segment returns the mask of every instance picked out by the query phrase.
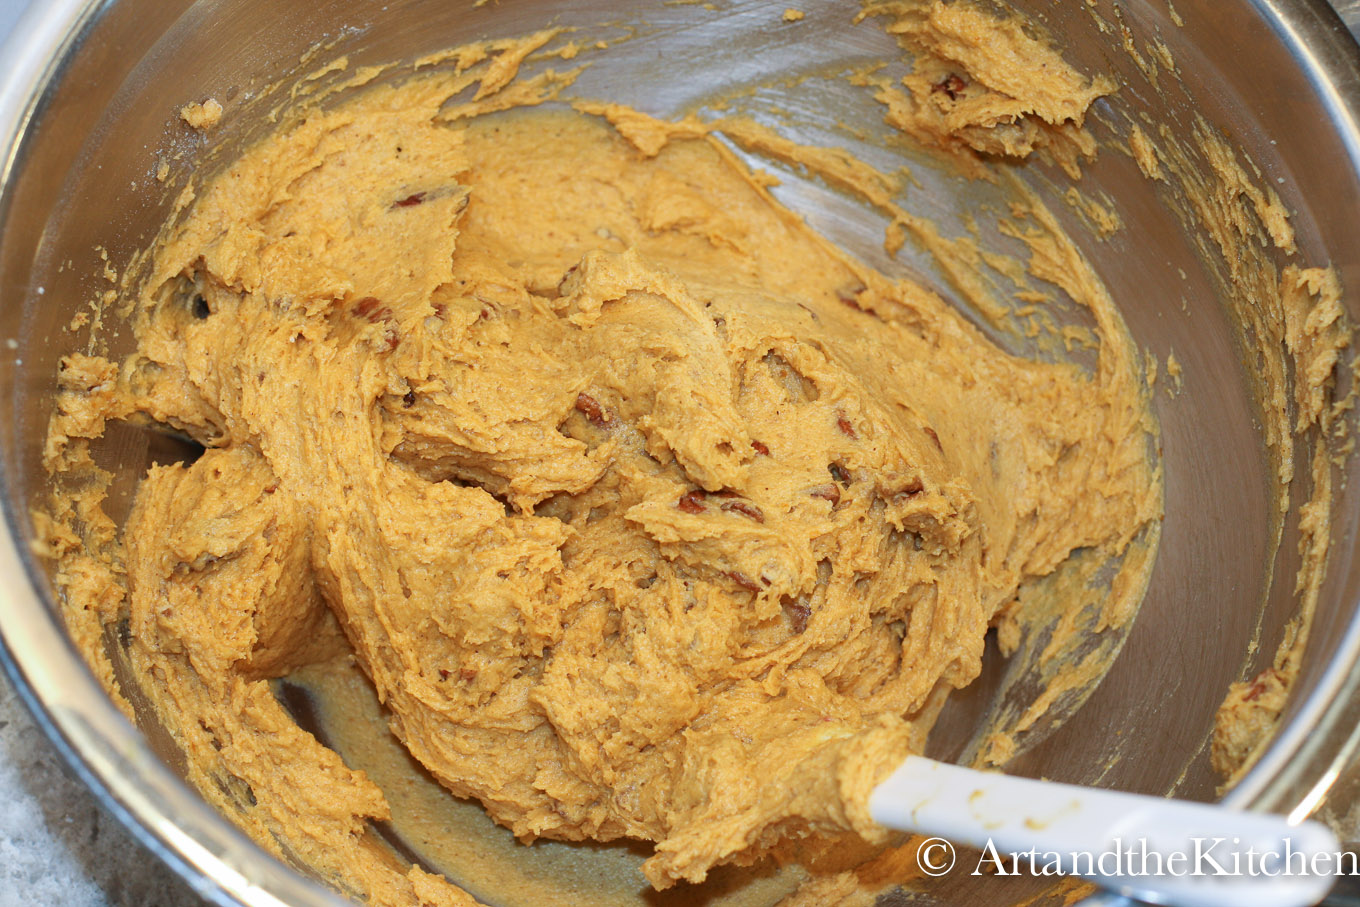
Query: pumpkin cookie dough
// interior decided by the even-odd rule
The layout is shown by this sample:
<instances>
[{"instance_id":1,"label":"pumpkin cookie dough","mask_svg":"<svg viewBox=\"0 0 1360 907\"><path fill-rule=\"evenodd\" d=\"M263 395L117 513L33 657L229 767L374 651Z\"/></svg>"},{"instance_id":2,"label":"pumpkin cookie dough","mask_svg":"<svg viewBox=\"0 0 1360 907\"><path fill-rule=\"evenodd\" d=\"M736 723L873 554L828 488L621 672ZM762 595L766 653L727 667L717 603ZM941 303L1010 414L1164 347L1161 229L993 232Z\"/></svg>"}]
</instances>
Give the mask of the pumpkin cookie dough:
<instances>
[{"instance_id":1,"label":"pumpkin cookie dough","mask_svg":"<svg viewBox=\"0 0 1360 907\"><path fill-rule=\"evenodd\" d=\"M472 798L523 839L654 841L645 873L656 888L702 879L716 864L753 862L787 841L885 840L864 809L868 790L908 752L918 751L943 699L978 676L986 632L1014 614L1021 588L1058 570L1076 550L1117 558L1156 521L1160 504L1140 363L1113 309L1100 310L1098 367L1027 360L1004 352L927 287L877 272L828 243L782 206L721 140L691 123L640 148L612 124L634 121L621 109L508 111L469 117L448 110L462 75L434 74L367 90L254 146L207 187L158 245L132 314L138 350L118 364L87 355L68 358L51 457L64 457L62 438L97 436L107 419L150 420L188 434L207 449L196 461L152 468L97 580L68 569L64 582L73 601L107 579L118 591L90 609L103 624L127 617L129 671L187 757L189 778L260 841L351 893L381 903L462 903L462 892L385 850L370 828L388 812L380 790L296 725L271 692L270 679L353 652L389 713L392 732L451 793Z\"/></svg>"}]
</instances>

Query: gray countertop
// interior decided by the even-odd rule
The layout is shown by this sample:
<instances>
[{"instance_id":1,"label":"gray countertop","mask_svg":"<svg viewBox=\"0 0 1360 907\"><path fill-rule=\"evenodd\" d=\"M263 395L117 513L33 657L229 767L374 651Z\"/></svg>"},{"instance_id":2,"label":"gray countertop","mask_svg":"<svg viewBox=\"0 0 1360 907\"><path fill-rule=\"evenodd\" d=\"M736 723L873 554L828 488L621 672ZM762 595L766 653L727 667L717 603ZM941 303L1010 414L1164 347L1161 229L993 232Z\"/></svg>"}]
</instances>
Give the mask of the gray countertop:
<instances>
[{"instance_id":1,"label":"gray countertop","mask_svg":"<svg viewBox=\"0 0 1360 907\"><path fill-rule=\"evenodd\" d=\"M0 905L83 907L196 907L205 903L177 876L134 841L118 822L98 806L89 791L71 775L49 741L36 726L8 680L0 676Z\"/></svg>"},{"instance_id":2,"label":"gray countertop","mask_svg":"<svg viewBox=\"0 0 1360 907\"><path fill-rule=\"evenodd\" d=\"M8 680L0 674L0 907L48 907L198 907L205 903L191 889L130 836L115 819L101 809L84 786L73 778L52 746L33 721ZM0 0L0 38L9 34L29 0Z\"/></svg>"}]
</instances>

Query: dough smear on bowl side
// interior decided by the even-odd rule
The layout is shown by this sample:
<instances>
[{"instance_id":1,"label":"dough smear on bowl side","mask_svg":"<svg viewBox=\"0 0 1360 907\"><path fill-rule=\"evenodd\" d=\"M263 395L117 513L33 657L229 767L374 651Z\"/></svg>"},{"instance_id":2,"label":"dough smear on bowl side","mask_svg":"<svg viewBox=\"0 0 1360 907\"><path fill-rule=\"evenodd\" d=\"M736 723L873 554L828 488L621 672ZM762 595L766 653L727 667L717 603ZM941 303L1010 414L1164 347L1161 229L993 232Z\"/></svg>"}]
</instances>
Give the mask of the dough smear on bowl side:
<instances>
[{"instance_id":1,"label":"dough smear on bowl side","mask_svg":"<svg viewBox=\"0 0 1360 907\"><path fill-rule=\"evenodd\" d=\"M67 357L47 454L54 474L90 476L86 488L68 484L43 522L73 631L114 693L149 700L202 793L269 849L359 898L382 904L472 903L455 885L395 857L371 828L390 814L380 789L297 726L269 684L308 664L353 656L371 679L401 743L453 793L474 799L522 839L655 841L644 871L655 888L702 880L715 865L751 863L792 842L811 848L888 840L863 808L869 789L908 752L917 751L946 696L978 676L986 632L1014 617L1020 592L1082 551L1118 558L1155 529L1161 502L1141 360L1102 285L1036 199L1021 237L1035 253L1030 267L1092 310L1099 346L1095 369L1008 355L929 288L870 269L810 230L701 122L666 124L605 102L527 111L564 85L515 81L513 68L547 37L451 52L451 67L372 87L269 135L202 188L149 252L149 275L128 298L138 349L120 362L80 353ZM121 530L103 513L88 446L112 419L171 426L206 448L195 461L152 467ZM1085 101L1054 113L1058 140L987 145L1020 115L964 130L969 149L1022 156L1037 147L1082 149L1081 113L1100 90L1054 58L1052 77L1083 87ZM922 244L939 238L886 195L875 201ZM733 121L730 139L788 156L765 134ZM126 640L126 666L108 655L117 636ZM480 78L473 101L448 102Z\"/></svg>"}]
</instances>

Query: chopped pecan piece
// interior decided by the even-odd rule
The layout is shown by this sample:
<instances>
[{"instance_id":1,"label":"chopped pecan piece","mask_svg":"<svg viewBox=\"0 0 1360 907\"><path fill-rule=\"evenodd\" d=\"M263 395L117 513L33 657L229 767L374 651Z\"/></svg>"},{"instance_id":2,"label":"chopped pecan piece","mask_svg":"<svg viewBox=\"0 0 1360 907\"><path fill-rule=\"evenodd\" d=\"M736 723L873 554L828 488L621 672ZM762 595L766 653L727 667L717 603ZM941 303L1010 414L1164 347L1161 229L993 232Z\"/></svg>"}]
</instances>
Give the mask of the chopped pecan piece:
<instances>
[{"instance_id":1,"label":"chopped pecan piece","mask_svg":"<svg viewBox=\"0 0 1360 907\"><path fill-rule=\"evenodd\" d=\"M839 504L841 497L841 493L839 487L833 483L828 484L816 487L809 493L812 497L826 500L830 502L833 507Z\"/></svg>"},{"instance_id":2,"label":"chopped pecan piece","mask_svg":"<svg viewBox=\"0 0 1360 907\"><path fill-rule=\"evenodd\" d=\"M795 602L783 604L783 608L789 619L793 633L800 634L806 630L811 614L810 604L801 600Z\"/></svg>"},{"instance_id":3,"label":"chopped pecan piece","mask_svg":"<svg viewBox=\"0 0 1360 907\"><path fill-rule=\"evenodd\" d=\"M845 436L853 440L857 440L858 436L854 427L844 413L838 411L837 416L837 427Z\"/></svg>"},{"instance_id":4,"label":"chopped pecan piece","mask_svg":"<svg viewBox=\"0 0 1360 907\"><path fill-rule=\"evenodd\" d=\"M729 512L735 512L754 520L759 523L765 523L765 518L760 508L753 504L746 501L738 500L727 500L721 506L722 510Z\"/></svg>"},{"instance_id":5,"label":"chopped pecan piece","mask_svg":"<svg viewBox=\"0 0 1360 907\"><path fill-rule=\"evenodd\" d=\"M754 592L759 592L761 587L758 584L743 573L739 571L730 571L725 575L743 589Z\"/></svg>"},{"instance_id":6,"label":"chopped pecan piece","mask_svg":"<svg viewBox=\"0 0 1360 907\"><path fill-rule=\"evenodd\" d=\"M851 483L850 476L842 465L838 463L832 463L828 465L828 470L833 479L842 486L848 487Z\"/></svg>"},{"instance_id":7,"label":"chopped pecan piece","mask_svg":"<svg viewBox=\"0 0 1360 907\"><path fill-rule=\"evenodd\" d=\"M770 456L770 450L768 446L759 440L752 440L751 445L752 449L759 455L764 456Z\"/></svg>"},{"instance_id":8,"label":"chopped pecan piece","mask_svg":"<svg viewBox=\"0 0 1360 907\"><path fill-rule=\"evenodd\" d=\"M581 391L578 395L575 404L575 409L582 413L591 424L598 426L604 426L610 422L611 418L602 405L590 396Z\"/></svg>"},{"instance_id":9,"label":"chopped pecan piece","mask_svg":"<svg viewBox=\"0 0 1360 907\"><path fill-rule=\"evenodd\" d=\"M941 92L947 95L950 100L957 100L967 87L967 83L962 77L957 74L951 73L933 87L932 92Z\"/></svg>"},{"instance_id":10,"label":"chopped pecan piece","mask_svg":"<svg viewBox=\"0 0 1360 907\"><path fill-rule=\"evenodd\" d=\"M682 495L679 500L677 505L679 509L686 513L695 514L705 512L706 508L704 501L706 496L704 492L699 490L693 490Z\"/></svg>"},{"instance_id":11,"label":"chopped pecan piece","mask_svg":"<svg viewBox=\"0 0 1360 907\"><path fill-rule=\"evenodd\" d=\"M379 299L371 296L362 298L353 307L354 314L373 323L391 318L393 313L391 309L383 305Z\"/></svg>"},{"instance_id":12,"label":"chopped pecan piece","mask_svg":"<svg viewBox=\"0 0 1360 907\"><path fill-rule=\"evenodd\" d=\"M393 203L391 208L404 208L419 205L425 201L427 193L422 190L406 197Z\"/></svg>"},{"instance_id":13,"label":"chopped pecan piece","mask_svg":"<svg viewBox=\"0 0 1360 907\"><path fill-rule=\"evenodd\" d=\"M1243 697L1243 702L1250 702L1255 700L1261 696L1267 689L1272 678L1278 678L1278 672L1273 668L1267 668L1258 674L1253 680L1251 686L1248 691Z\"/></svg>"}]
</instances>

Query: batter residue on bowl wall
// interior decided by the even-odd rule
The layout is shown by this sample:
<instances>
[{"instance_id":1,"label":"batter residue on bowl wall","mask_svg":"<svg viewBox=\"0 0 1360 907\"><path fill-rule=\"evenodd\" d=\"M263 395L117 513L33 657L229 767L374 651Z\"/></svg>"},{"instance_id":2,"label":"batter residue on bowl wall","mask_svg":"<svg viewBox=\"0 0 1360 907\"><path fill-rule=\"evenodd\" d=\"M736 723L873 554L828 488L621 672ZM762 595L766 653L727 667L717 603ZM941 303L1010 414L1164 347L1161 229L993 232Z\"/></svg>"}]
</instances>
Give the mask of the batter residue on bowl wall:
<instances>
[{"instance_id":1,"label":"batter residue on bowl wall","mask_svg":"<svg viewBox=\"0 0 1360 907\"><path fill-rule=\"evenodd\" d=\"M66 484L43 523L74 634L113 693L150 702L204 795L270 849L352 894L386 904L469 902L457 887L394 854L371 825L390 816L382 790L296 723L270 681L361 666L403 746L452 793L473 799L523 839L654 841L644 873L655 888L703 880L713 867L773 857L813 864L830 849L889 843L864 812L868 790L908 752L919 751L944 698L976 677L990 627L1013 643L1025 591L1081 558L1130 563L1109 592L1101 627L1131 620L1155 546L1161 491L1143 362L1102 285L1038 199L1018 193L1011 228L1034 252L1028 269L1090 310L1095 368L1009 355L924 285L886 276L831 245L770 196L768 177L740 162L726 142L808 166L891 215L890 245L909 237L939 252L953 278L967 286L969 258L893 200L894 181L830 150L795 147L748 121L664 123L605 101L542 109L571 78L516 79L517 66L556 37L545 33L451 51L440 67L304 113L184 199L188 215L168 225L127 297L138 346L124 361L74 354L64 361L47 462ZM1111 86L1082 77L1018 28L959 5L895 5L895 28L968 48L972 79L921 65L907 95L867 75L900 126L985 172L985 155L1042 152L1070 171L1095 150L1081 126L1087 104ZM151 469L122 528L101 512L103 481L88 452L110 419L159 423L203 445L197 460ZM902 879L891 852L868 870L813 873L801 897L823 904ZM1015 74L987 54L1020 42L1044 65ZM1090 659L1055 680L1053 696L1100 673Z\"/></svg>"}]
</instances>

